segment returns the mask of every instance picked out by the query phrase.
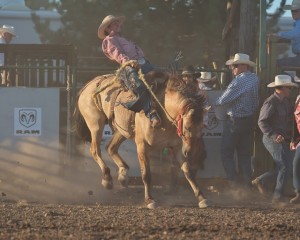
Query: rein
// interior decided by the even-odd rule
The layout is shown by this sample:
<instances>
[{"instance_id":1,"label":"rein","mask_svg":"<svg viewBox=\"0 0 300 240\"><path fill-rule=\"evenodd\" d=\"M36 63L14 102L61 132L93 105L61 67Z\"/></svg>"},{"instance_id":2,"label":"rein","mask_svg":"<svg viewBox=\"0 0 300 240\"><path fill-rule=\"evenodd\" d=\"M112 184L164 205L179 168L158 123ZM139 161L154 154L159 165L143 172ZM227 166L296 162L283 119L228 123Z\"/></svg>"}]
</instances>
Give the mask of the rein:
<instances>
[{"instance_id":1,"label":"rein","mask_svg":"<svg viewBox=\"0 0 300 240\"><path fill-rule=\"evenodd\" d=\"M139 76L142 81L145 85L146 87L149 91L154 99L160 107L164 112L170 122L177 127L177 125L175 121L169 114L159 100L155 94L152 90L151 86L149 85L144 77L144 73L143 75L142 71L140 67L139 72Z\"/></svg>"}]
</instances>

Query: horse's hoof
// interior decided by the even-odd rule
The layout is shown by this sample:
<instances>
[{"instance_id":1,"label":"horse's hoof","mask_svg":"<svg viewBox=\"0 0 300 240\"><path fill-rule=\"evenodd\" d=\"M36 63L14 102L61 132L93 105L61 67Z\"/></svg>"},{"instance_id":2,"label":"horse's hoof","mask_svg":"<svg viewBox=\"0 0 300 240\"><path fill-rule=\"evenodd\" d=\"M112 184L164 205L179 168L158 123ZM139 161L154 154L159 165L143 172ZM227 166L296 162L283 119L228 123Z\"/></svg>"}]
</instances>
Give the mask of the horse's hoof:
<instances>
[{"instance_id":1,"label":"horse's hoof","mask_svg":"<svg viewBox=\"0 0 300 240\"><path fill-rule=\"evenodd\" d=\"M148 203L147 206L148 209L155 209L156 207L156 203L154 202L150 202L152 203Z\"/></svg>"},{"instance_id":2,"label":"horse's hoof","mask_svg":"<svg viewBox=\"0 0 300 240\"><path fill-rule=\"evenodd\" d=\"M112 181L108 181L104 179L102 181L102 185L105 189L109 189L107 190L113 189L113 182Z\"/></svg>"},{"instance_id":3,"label":"horse's hoof","mask_svg":"<svg viewBox=\"0 0 300 240\"><path fill-rule=\"evenodd\" d=\"M199 202L198 206L200 207L198 208L207 208L209 206L208 201L207 199L203 199L203 200Z\"/></svg>"},{"instance_id":4,"label":"horse's hoof","mask_svg":"<svg viewBox=\"0 0 300 240\"><path fill-rule=\"evenodd\" d=\"M127 172L128 174L128 169L127 169L123 167L122 167L119 169L118 180L123 187L127 188L128 186L128 180L129 180L128 176Z\"/></svg>"}]
</instances>

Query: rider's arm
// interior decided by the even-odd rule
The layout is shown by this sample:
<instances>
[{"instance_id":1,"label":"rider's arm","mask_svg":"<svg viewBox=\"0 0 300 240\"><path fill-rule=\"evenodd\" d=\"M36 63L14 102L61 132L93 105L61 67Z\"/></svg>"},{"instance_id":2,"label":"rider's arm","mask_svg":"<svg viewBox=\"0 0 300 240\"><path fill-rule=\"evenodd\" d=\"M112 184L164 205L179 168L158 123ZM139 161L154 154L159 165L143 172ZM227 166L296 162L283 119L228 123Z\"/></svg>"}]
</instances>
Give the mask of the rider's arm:
<instances>
[{"instance_id":1,"label":"rider's arm","mask_svg":"<svg viewBox=\"0 0 300 240\"><path fill-rule=\"evenodd\" d=\"M103 52L108 58L117 62L120 64L122 64L130 60L130 59L126 54L122 48L122 47L116 37L112 37L110 38L105 38L102 43L102 48Z\"/></svg>"}]
</instances>

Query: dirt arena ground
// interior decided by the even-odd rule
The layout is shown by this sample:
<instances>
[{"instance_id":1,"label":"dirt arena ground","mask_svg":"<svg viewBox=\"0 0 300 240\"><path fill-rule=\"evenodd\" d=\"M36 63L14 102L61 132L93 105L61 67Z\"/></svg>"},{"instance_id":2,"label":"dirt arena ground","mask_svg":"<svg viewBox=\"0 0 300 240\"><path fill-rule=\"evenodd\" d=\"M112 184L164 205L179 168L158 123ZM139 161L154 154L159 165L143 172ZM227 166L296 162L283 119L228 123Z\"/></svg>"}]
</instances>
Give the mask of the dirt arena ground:
<instances>
[{"instance_id":1,"label":"dirt arena ground","mask_svg":"<svg viewBox=\"0 0 300 240\"><path fill-rule=\"evenodd\" d=\"M144 189L140 186L132 186L127 189L116 189L105 193L104 197L98 202L86 205L73 205L30 203L23 201L12 202L2 196L0 204L0 239L125 239L300 239L300 206L287 204L273 206L265 199L260 198L256 193L246 195L240 192L224 193L213 191L206 193L211 202L212 206L206 209L199 209L190 189L180 187L176 193L168 194L162 187L155 187L153 193L159 206L153 210L146 209L143 204Z\"/></svg>"}]
</instances>

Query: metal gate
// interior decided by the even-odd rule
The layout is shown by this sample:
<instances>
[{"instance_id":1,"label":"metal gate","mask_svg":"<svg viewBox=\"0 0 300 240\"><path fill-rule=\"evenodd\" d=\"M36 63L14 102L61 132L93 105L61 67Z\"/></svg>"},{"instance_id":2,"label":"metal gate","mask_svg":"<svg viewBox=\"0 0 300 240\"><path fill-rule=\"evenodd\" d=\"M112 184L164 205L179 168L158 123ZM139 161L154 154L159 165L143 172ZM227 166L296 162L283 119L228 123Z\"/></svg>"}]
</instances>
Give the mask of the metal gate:
<instances>
[{"instance_id":1,"label":"metal gate","mask_svg":"<svg viewBox=\"0 0 300 240\"><path fill-rule=\"evenodd\" d=\"M5 72L5 76L9 75L9 86L14 87L45 88L60 88L60 119L59 123L60 127L60 142L66 146L66 154L70 155L71 144L70 127L70 116L73 102L76 92L76 76L76 52L74 46L68 45L30 44L0 44L0 52L4 53L5 61L5 65L0 67L1 71Z\"/></svg>"}]
</instances>

